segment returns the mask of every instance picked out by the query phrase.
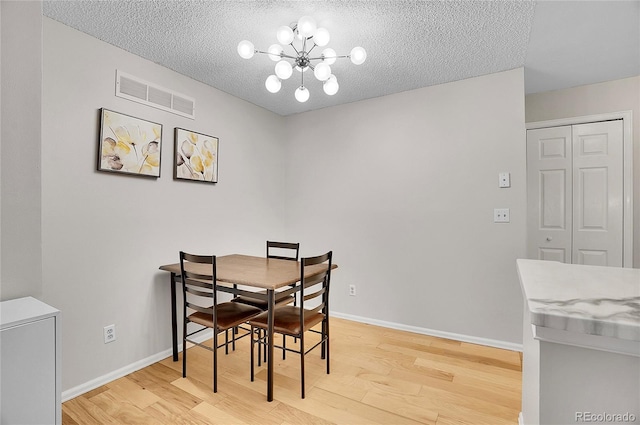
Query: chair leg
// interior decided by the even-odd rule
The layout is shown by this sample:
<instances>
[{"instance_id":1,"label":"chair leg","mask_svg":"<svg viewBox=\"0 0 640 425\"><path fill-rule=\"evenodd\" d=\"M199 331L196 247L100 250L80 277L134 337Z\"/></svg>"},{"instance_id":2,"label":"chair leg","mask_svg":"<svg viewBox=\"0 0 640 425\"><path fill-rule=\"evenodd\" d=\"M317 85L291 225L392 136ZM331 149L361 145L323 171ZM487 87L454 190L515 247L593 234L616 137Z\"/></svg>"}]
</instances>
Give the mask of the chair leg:
<instances>
[{"instance_id":1,"label":"chair leg","mask_svg":"<svg viewBox=\"0 0 640 425\"><path fill-rule=\"evenodd\" d=\"M262 353L261 334L262 331L261 328L257 328L257 333L258 353L258 366L261 366L262 358ZM266 356L264 361L266 362ZM266 349L265 347L265 351L266 353Z\"/></svg>"},{"instance_id":2,"label":"chair leg","mask_svg":"<svg viewBox=\"0 0 640 425\"><path fill-rule=\"evenodd\" d=\"M214 334L213 355L213 392L217 394L217 346L218 348L217 339L217 333L215 328L214 330Z\"/></svg>"},{"instance_id":3,"label":"chair leg","mask_svg":"<svg viewBox=\"0 0 640 425\"><path fill-rule=\"evenodd\" d=\"M304 399L305 397L305 371L304 364L305 364L304 360L305 356L304 351L304 332L302 332L299 339L300 349L300 356L301 362L300 366L301 370L301 398Z\"/></svg>"},{"instance_id":4,"label":"chair leg","mask_svg":"<svg viewBox=\"0 0 640 425\"><path fill-rule=\"evenodd\" d=\"M228 355L228 343L229 345L228 333L229 329L226 329L225 332L225 354ZM217 337L213 339L215 339L217 345Z\"/></svg>"},{"instance_id":5,"label":"chair leg","mask_svg":"<svg viewBox=\"0 0 640 425\"><path fill-rule=\"evenodd\" d=\"M232 332L232 351L235 351L236 347L236 334L235 330L232 329L231 334Z\"/></svg>"},{"instance_id":6,"label":"chair leg","mask_svg":"<svg viewBox=\"0 0 640 425\"><path fill-rule=\"evenodd\" d=\"M182 349L183 363L183 378L186 378L186 366L187 368L186 359L186 351L187 353L186 346L187 341L186 336L187 325L186 327L187 320L185 318L183 321L184 325L183 326L183 345Z\"/></svg>"},{"instance_id":7,"label":"chair leg","mask_svg":"<svg viewBox=\"0 0 640 425\"><path fill-rule=\"evenodd\" d=\"M329 320L327 316L326 321L325 335L326 341L326 368L327 374L330 374L330 348L329 344L330 340L329 335Z\"/></svg>"},{"instance_id":8,"label":"chair leg","mask_svg":"<svg viewBox=\"0 0 640 425\"><path fill-rule=\"evenodd\" d=\"M293 305L294 307L297 306L297 297L295 292L294 295L294 300ZM297 339L295 336L294 338L294 343L298 342L297 341ZM291 288L293 288L297 285L294 284L289 286L291 286Z\"/></svg>"},{"instance_id":9,"label":"chair leg","mask_svg":"<svg viewBox=\"0 0 640 425\"><path fill-rule=\"evenodd\" d=\"M251 331L250 335L251 341L251 349L250 358L251 362L250 371L250 379L252 383L254 380L254 346L255 342L254 337L254 328L255 327L251 326ZM260 353L257 358L260 359Z\"/></svg>"},{"instance_id":10,"label":"chair leg","mask_svg":"<svg viewBox=\"0 0 640 425\"><path fill-rule=\"evenodd\" d=\"M325 321L322 321L321 326L321 336L322 340L321 349L321 359L325 360L326 356L326 347L325 340L326 330L326 326Z\"/></svg>"},{"instance_id":11,"label":"chair leg","mask_svg":"<svg viewBox=\"0 0 640 425\"><path fill-rule=\"evenodd\" d=\"M267 361L267 348L265 344L263 347L263 359L266 364ZM265 340L266 338L266 334L267 330L266 329L262 329L262 340Z\"/></svg>"},{"instance_id":12,"label":"chair leg","mask_svg":"<svg viewBox=\"0 0 640 425\"><path fill-rule=\"evenodd\" d=\"M282 357L283 360L285 360L286 356L286 335L282 334L283 340Z\"/></svg>"}]
</instances>

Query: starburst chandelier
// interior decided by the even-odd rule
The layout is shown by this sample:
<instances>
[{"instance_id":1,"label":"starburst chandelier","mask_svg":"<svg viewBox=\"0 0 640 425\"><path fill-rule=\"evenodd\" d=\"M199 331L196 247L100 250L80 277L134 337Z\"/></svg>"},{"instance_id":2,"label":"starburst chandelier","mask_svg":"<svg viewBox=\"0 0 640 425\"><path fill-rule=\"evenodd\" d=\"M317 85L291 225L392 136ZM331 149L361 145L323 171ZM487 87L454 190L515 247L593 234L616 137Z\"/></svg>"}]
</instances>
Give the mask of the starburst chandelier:
<instances>
[{"instance_id":1,"label":"starburst chandelier","mask_svg":"<svg viewBox=\"0 0 640 425\"><path fill-rule=\"evenodd\" d=\"M281 88L283 80L287 80L292 76L294 67L301 74L301 84L295 91L295 98L300 102L306 102L310 96L309 91L305 85L305 72L310 69L318 80L322 82L324 92L328 95L333 95L338 92L339 86L336 76L332 74L331 65L339 58L350 58L351 62L357 65L363 64L367 56L365 49L361 47L354 47L348 55L337 55L333 49L326 48L320 52L312 54L316 47L324 47L329 43L330 37L329 32L324 28L318 28L314 19L309 16L303 16L295 23L279 27L276 33L277 40L280 44L272 44L266 52L253 49L255 45L246 39L239 43L237 49L240 56L245 59L251 59L256 52L268 55L270 59L276 62L274 74L268 76L265 82L266 89L272 93L277 93ZM290 46L294 53L286 53L284 46Z\"/></svg>"}]
</instances>

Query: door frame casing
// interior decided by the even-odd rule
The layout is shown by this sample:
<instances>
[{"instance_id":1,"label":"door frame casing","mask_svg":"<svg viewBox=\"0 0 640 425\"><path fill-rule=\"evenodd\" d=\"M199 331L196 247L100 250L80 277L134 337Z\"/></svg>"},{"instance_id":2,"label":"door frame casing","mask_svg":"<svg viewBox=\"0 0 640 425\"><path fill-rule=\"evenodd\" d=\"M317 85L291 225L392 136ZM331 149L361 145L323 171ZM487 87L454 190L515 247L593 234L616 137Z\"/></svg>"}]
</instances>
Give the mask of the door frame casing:
<instances>
[{"instance_id":1,"label":"door frame casing","mask_svg":"<svg viewBox=\"0 0 640 425\"><path fill-rule=\"evenodd\" d=\"M633 115L631 110L624 111L558 119L526 123L526 130L582 124L604 121L619 120L623 121L623 222L623 267L629 268L633 267L633 142L632 121Z\"/></svg>"}]
</instances>

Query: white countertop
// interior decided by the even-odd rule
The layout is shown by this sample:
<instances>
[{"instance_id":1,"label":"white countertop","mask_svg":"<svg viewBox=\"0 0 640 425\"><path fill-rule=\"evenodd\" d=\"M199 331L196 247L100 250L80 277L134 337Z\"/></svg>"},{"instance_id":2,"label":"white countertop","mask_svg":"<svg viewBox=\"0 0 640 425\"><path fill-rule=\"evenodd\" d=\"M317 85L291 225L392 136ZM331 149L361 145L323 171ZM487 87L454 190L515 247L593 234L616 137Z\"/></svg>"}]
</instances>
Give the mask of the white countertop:
<instances>
[{"instance_id":1,"label":"white countertop","mask_svg":"<svg viewBox=\"0 0 640 425\"><path fill-rule=\"evenodd\" d=\"M517 266L523 291L531 316L532 324L539 327L630 341L640 341L640 269L575 265L548 261L517 259Z\"/></svg>"}]
</instances>

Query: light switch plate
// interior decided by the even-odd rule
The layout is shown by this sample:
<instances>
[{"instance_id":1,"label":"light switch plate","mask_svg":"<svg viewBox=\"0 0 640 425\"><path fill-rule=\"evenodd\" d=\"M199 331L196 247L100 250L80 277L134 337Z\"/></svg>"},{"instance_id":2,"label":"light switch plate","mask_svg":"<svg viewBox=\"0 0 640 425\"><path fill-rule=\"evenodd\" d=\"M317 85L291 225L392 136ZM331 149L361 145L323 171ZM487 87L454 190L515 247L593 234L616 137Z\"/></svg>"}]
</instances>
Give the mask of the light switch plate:
<instances>
[{"instance_id":1,"label":"light switch plate","mask_svg":"<svg viewBox=\"0 0 640 425\"><path fill-rule=\"evenodd\" d=\"M502 188L506 188L510 187L510 173L506 172L503 172L499 173L499 187Z\"/></svg>"},{"instance_id":2,"label":"light switch plate","mask_svg":"<svg viewBox=\"0 0 640 425\"><path fill-rule=\"evenodd\" d=\"M507 208L497 208L495 209L494 210L494 223L509 223L510 221L510 210Z\"/></svg>"}]
</instances>

